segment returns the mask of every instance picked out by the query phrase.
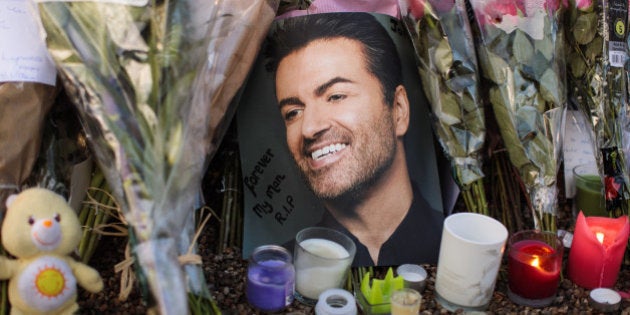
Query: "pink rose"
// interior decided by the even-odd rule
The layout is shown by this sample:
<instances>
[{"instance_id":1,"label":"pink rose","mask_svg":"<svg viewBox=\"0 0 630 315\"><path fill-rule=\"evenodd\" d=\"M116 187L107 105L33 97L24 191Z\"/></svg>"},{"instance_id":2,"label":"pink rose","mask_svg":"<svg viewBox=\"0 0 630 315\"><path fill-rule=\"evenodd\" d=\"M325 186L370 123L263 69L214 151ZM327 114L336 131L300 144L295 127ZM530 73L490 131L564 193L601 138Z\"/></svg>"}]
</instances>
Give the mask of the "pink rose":
<instances>
[{"instance_id":1,"label":"pink rose","mask_svg":"<svg viewBox=\"0 0 630 315\"><path fill-rule=\"evenodd\" d=\"M586 12L590 12L593 8L593 0L576 0L576 6L578 10Z\"/></svg>"},{"instance_id":2,"label":"pink rose","mask_svg":"<svg viewBox=\"0 0 630 315\"><path fill-rule=\"evenodd\" d=\"M409 0L409 4L408 13L417 20L419 20L424 14L424 0Z\"/></svg>"},{"instance_id":3,"label":"pink rose","mask_svg":"<svg viewBox=\"0 0 630 315\"><path fill-rule=\"evenodd\" d=\"M478 22L482 26L488 23L492 24L499 23L502 21L504 15L511 15L515 16L519 14L519 12L524 15L525 11L524 0L507 1L503 0L494 0L486 3L486 5L482 8L475 7L475 12Z\"/></svg>"},{"instance_id":4,"label":"pink rose","mask_svg":"<svg viewBox=\"0 0 630 315\"><path fill-rule=\"evenodd\" d=\"M545 9L549 11L553 12L557 11L560 7L560 0L547 0L545 4ZM568 7L568 0L562 0L562 4L565 8ZM592 0L588 0L590 1Z\"/></svg>"}]
</instances>

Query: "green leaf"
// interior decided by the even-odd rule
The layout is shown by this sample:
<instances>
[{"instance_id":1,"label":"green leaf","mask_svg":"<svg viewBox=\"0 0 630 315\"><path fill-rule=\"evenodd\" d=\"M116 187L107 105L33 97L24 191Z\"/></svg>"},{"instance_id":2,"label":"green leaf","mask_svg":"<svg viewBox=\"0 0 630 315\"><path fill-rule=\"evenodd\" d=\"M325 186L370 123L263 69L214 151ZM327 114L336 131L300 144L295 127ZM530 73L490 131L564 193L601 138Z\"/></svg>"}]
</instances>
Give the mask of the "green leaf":
<instances>
[{"instance_id":1,"label":"green leaf","mask_svg":"<svg viewBox=\"0 0 630 315\"><path fill-rule=\"evenodd\" d=\"M536 137L537 134L540 129L538 121L539 117L538 112L536 108L532 106L523 106L516 111L516 119L518 135L519 139L524 143Z\"/></svg>"},{"instance_id":2,"label":"green leaf","mask_svg":"<svg viewBox=\"0 0 630 315\"><path fill-rule=\"evenodd\" d=\"M594 12L579 16L576 21L573 27L572 33L577 43L583 45L587 44L592 41L597 33L598 15Z\"/></svg>"},{"instance_id":3,"label":"green leaf","mask_svg":"<svg viewBox=\"0 0 630 315\"><path fill-rule=\"evenodd\" d=\"M572 50L569 54L567 64L571 75L576 78L581 78L585 73L587 65L585 63L581 56L577 52L573 51Z\"/></svg>"},{"instance_id":4,"label":"green leaf","mask_svg":"<svg viewBox=\"0 0 630 315\"><path fill-rule=\"evenodd\" d=\"M584 51L584 55L586 59L589 63L593 63L601 57L604 51L604 41L602 37L600 36L596 36L591 42L587 44L585 49Z\"/></svg>"},{"instance_id":5,"label":"green leaf","mask_svg":"<svg viewBox=\"0 0 630 315\"><path fill-rule=\"evenodd\" d=\"M467 144L467 131L464 129L456 127L460 125L452 125L448 130L450 137L449 145L450 149L450 157L456 157L463 158L467 157L467 149L463 146Z\"/></svg>"},{"instance_id":6,"label":"green leaf","mask_svg":"<svg viewBox=\"0 0 630 315\"><path fill-rule=\"evenodd\" d=\"M517 29L515 31L515 35L513 40L512 49L514 56L517 62L523 64L527 64L529 60L533 57L534 53L534 48L528 36L522 31Z\"/></svg>"},{"instance_id":7,"label":"green leaf","mask_svg":"<svg viewBox=\"0 0 630 315\"><path fill-rule=\"evenodd\" d=\"M497 84L502 85L506 80L506 74L505 70L510 68L508 64L504 59L490 51L483 49L479 55L480 59L480 65L482 69L482 74L487 78Z\"/></svg>"},{"instance_id":8,"label":"green leaf","mask_svg":"<svg viewBox=\"0 0 630 315\"><path fill-rule=\"evenodd\" d=\"M433 61L436 66L438 71L443 75L441 76L447 77L451 67L453 64L453 54L450 46L447 39L443 38L435 49L433 56L434 56L434 61Z\"/></svg>"},{"instance_id":9,"label":"green leaf","mask_svg":"<svg viewBox=\"0 0 630 315\"><path fill-rule=\"evenodd\" d=\"M444 123L448 125L452 125L461 122L461 113L457 98L454 94L450 93L440 93L440 102L433 104L433 110L436 116Z\"/></svg>"},{"instance_id":10,"label":"green leaf","mask_svg":"<svg viewBox=\"0 0 630 315\"><path fill-rule=\"evenodd\" d=\"M441 92L440 87L440 77L432 71L419 71L424 90L426 95L427 99L431 105L436 104L440 101L440 96Z\"/></svg>"},{"instance_id":11,"label":"green leaf","mask_svg":"<svg viewBox=\"0 0 630 315\"><path fill-rule=\"evenodd\" d=\"M551 38L547 37L542 38L544 39L534 41L534 46L536 51L541 53L548 61L550 61L556 56L555 47L555 46Z\"/></svg>"},{"instance_id":12,"label":"green leaf","mask_svg":"<svg viewBox=\"0 0 630 315\"><path fill-rule=\"evenodd\" d=\"M474 99L467 93L463 93L460 102L461 107L462 107L464 112L468 113L473 112L481 112L481 111Z\"/></svg>"},{"instance_id":13,"label":"green leaf","mask_svg":"<svg viewBox=\"0 0 630 315\"><path fill-rule=\"evenodd\" d=\"M467 130L476 137L483 137L485 133L485 126L483 118L483 111L473 111L465 114L463 118L463 122Z\"/></svg>"},{"instance_id":14,"label":"green leaf","mask_svg":"<svg viewBox=\"0 0 630 315\"><path fill-rule=\"evenodd\" d=\"M506 101L508 98L503 96L503 91L506 90L495 86L495 87L490 88L489 95L490 101L492 105L501 134L513 165L520 169L522 166L530 163L525 149L522 145L515 127L516 122L515 121L514 113L510 112L509 108L511 108Z\"/></svg>"},{"instance_id":15,"label":"green leaf","mask_svg":"<svg viewBox=\"0 0 630 315\"><path fill-rule=\"evenodd\" d=\"M563 94L564 90L560 81L556 73L552 68L548 68L543 74L540 79L539 86L541 93L542 97L547 101L551 102L558 105L562 104L561 98L564 99Z\"/></svg>"}]
</instances>

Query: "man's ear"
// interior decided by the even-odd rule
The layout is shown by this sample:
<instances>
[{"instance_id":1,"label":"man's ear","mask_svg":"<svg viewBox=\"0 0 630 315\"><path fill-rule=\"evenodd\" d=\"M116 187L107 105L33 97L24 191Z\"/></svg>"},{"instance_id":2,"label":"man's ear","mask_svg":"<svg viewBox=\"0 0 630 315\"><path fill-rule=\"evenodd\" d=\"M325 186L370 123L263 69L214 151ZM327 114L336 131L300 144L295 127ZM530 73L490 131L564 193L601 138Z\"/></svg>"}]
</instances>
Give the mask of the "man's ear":
<instances>
[{"instance_id":1,"label":"man's ear","mask_svg":"<svg viewBox=\"0 0 630 315\"><path fill-rule=\"evenodd\" d=\"M393 117L395 121L396 131L397 136L401 137L405 135L409 127L410 113L410 104L405 87L403 85L399 85L396 89L394 97L393 108Z\"/></svg>"}]
</instances>

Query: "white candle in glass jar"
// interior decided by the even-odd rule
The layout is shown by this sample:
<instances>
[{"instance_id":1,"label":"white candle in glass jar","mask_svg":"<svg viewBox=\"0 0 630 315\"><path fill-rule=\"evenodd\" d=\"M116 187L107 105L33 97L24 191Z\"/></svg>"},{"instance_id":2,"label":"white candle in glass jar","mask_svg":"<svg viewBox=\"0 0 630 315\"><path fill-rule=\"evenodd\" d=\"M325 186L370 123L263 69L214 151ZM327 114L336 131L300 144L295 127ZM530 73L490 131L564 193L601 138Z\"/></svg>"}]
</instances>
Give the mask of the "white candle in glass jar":
<instances>
[{"instance_id":1,"label":"white candle in glass jar","mask_svg":"<svg viewBox=\"0 0 630 315\"><path fill-rule=\"evenodd\" d=\"M307 252L296 255L297 259L295 263L296 271L296 290L302 295L308 298L317 299L322 292L331 288L336 288L340 286L345 278L347 270L352 261L349 253L344 247L337 243L329 240L318 238L303 240L299 245Z\"/></svg>"}]
</instances>

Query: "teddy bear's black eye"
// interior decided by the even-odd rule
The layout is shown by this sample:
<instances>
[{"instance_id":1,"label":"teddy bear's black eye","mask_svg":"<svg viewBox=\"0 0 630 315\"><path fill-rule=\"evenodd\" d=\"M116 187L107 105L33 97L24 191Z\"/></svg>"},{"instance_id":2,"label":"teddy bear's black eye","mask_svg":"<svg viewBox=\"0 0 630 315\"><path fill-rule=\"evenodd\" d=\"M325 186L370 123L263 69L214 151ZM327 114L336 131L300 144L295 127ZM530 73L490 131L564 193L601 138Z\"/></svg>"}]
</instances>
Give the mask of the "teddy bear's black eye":
<instances>
[{"instance_id":1,"label":"teddy bear's black eye","mask_svg":"<svg viewBox=\"0 0 630 315\"><path fill-rule=\"evenodd\" d=\"M60 214L56 214L54 218L55 221L60 222L61 220Z\"/></svg>"},{"instance_id":2,"label":"teddy bear's black eye","mask_svg":"<svg viewBox=\"0 0 630 315\"><path fill-rule=\"evenodd\" d=\"M33 225L35 222L35 220L31 215L28 219L28 223L29 225Z\"/></svg>"}]
</instances>

